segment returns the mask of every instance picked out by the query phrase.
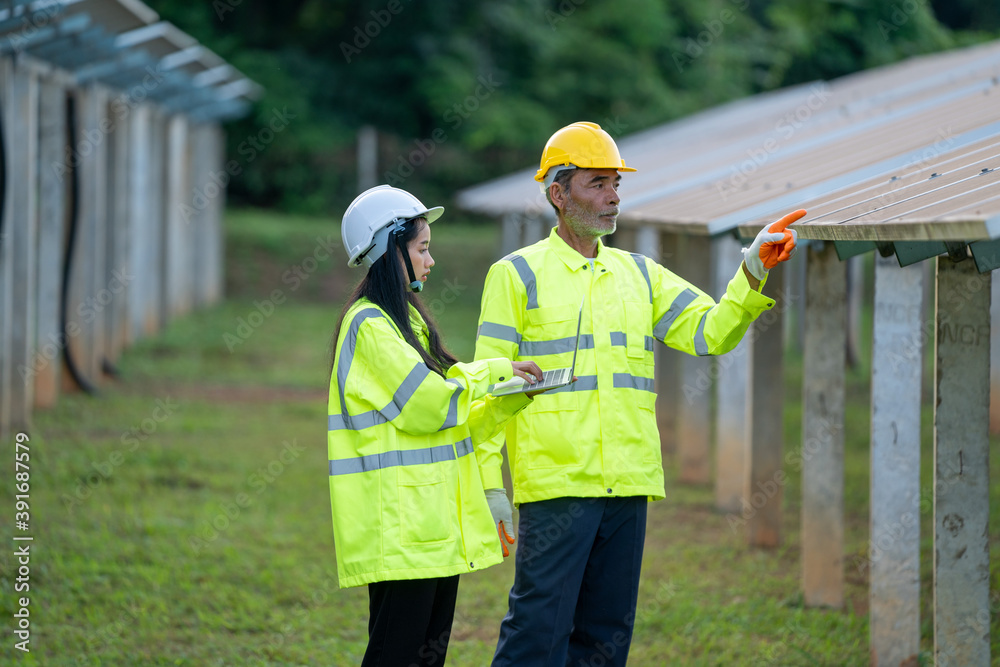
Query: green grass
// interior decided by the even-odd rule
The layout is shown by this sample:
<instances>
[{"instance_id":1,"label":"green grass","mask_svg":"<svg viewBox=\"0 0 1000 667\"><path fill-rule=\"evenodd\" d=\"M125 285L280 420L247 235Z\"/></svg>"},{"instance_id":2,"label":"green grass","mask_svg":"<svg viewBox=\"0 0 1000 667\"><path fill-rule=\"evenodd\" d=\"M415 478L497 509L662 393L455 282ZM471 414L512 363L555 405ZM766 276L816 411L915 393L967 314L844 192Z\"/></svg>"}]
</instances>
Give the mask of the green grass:
<instances>
[{"instance_id":1,"label":"green grass","mask_svg":"<svg viewBox=\"0 0 1000 667\"><path fill-rule=\"evenodd\" d=\"M337 589L326 470L325 413L329 341L341 304L329 295L344 293L358 276L348 272L340 255L318 265L309 278L316 287L291 289L280 276L313 251L318 234L340 235L334 221L282 219L279 234L267 215L250 211L229 216L230 301L174 322L160 336L139 342L120 359L121 379L103 385L101 397L63 394L56 409L37 413L31 432L31 597L32 653L24 656L5 643L4 660L16 652L22 663L44 665L358 665L366 643L367 591ZM863 665L868 663L867 576L852 566L851 556L865 554L868 508L868 371L863 366L848 373L845 474L847 603L844 610L804 609L800 589L799 540L800 477L791 470L785 492L784 545L774 550L750 550L714 508L712 488L677 485L675 465L667 463L669 499L650 505L647 541L630 665ZM462 359L471 358L482 280L498 244L496 229L444 222L435 223L432 250L438 262L424 296L448 334L448 342ZM514 572L512 561L462 579L449 665L488 665ZM790 352L786 369L786 451L796 451L800 442L802 360ZM931 516L922 512L922 662L931 665ZM12 548L0 554L0 612L9 619L15 604ZM275 288L288 297L235 344L226 341ZM991 487L994 592L999 589L1000 484ZM928 406L923 419L923 479L929 489L932 415ZM994 656L1000 655L1000 628L995 613L991 629ZM1000 451L993 441L992 479L1000 479ZM10 508L14 490L4 484L0 497ZM240 284L235 275L253 276L251 283ZM460 286L446 293L445 279Z\"/></svg>"}]
</instances>

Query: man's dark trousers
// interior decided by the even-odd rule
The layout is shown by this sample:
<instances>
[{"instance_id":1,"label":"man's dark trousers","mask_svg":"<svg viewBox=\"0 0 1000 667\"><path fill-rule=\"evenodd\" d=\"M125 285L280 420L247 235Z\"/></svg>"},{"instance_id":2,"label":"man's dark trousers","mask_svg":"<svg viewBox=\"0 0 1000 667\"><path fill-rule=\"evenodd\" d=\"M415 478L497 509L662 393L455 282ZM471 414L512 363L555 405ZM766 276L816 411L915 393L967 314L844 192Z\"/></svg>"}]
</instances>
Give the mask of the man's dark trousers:
<instances>
[{"instance_id":1,"label":"man's dark trousers","mask_svg":"<svg viewBox=\"0 0 1000 667\"><path fill-rule=\"evenodd\" d=\"M625 666L634 622L646 522L646 500L644 496L619 498L563 498L520 504L515 581L509 597L509 610L502 623L493 667L568 667Z\"/></svg>"}]
</instances>

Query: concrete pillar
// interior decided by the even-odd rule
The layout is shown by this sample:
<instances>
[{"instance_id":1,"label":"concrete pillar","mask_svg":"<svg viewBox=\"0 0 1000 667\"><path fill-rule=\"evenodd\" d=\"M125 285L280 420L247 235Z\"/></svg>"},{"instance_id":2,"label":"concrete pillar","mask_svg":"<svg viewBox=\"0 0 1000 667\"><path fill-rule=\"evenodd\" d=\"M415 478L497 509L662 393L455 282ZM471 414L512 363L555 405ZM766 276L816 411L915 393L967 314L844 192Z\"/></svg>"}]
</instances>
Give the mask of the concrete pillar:
<instances>
[{"instance_id":1,"label":"concrete pillar","mask_svg":"<svg viewBox=\"0 0 1000 667\"><path fill-rule=\"evenodd\" d=\"M806 287L806 254L801 248L791 259L786 262L783 268L786 276L785 283L790 299L793 300L792 306L785 312L784 329L785 344L790 349L801 353L803 349L805 306L804 294Z\"/></svg>"},{"instance_id":2,"label":"concrete pillar","mask_svg":"<svg viewBox=\"0 0 1000 667\"><path fill-rule=\"evenodd\" d=\"M208 255L211 251L208 223L208 196L218 194L218 184L210 180L212 171L208 162L211 141L207 126L203 124L191 124L188 131L187 142L191 160L189 186L178 205L183 224L189 230L192 256L192 303L196 308L206 303Z\"/></svg>"},{"instance_id":3,"label":"concrete pillar","mask_svg":"<svg viewBox=\"0 0 1000 667\"><path fill-rule=\"evenodd\" d=\"M146 284L145 300L144 334L149 335L157 333L167 321L167 297L165 269L165 256L168 240L165 233L164 220L167 149L166 151L167 118L161 109L155 108L150 113L149 150L148 198L149 208L142 220L138 223L148 228L142 237L146 244L144 251L144 260L150 279Z\"/></svg>"},{"instance_id":4,"label":"concrete pillar","mask_svg":"<svg viewBox=\"0 0 1000 667\"><path fill-rule=\"evenodd\" d=\"M990 662L989 540L988 535L989 501L989 397L991 276L978 274L973 260L955 262L947 256L937 257L934 449L934 619L935 665L988 666Z\"/></svg>"},{"instance_id":5,"label":"concrete pillar","mask_svg":"<svg viewBox=\"0 0 1000 667\"><path fill-rule=\"evenodd\" d=\"M126 343L128 324L128 297L127 292L134 275L129 268L128 258L130 245L129 230L130 196L129 188L130 172L130 134L127 118L116 118L111 108L108 116L115 119L115 126L109 135L108 164L106 263L104 279L105 288L110 292L110 300L105 307L104 316L105 340L104 357L111 364L116 363Z\"/></svg>"},{"instance_id":6,"label":"concrete pillar","mask_svg":"<svg viewBox=\"0 0 1000 667\"><path fill-rule=\"evenodd\" d=\"M645 225L637 229L634 238L634 245L635 251L652 259L657 263L661 263L661 235L658 228L652 225Z\"/></svg>"},{"instance_id":7,"label":"concrete pillar","mask_svg":"<svg viewBox=\"0 0 1000 667\"><path fill-rule=\"evenodd\" d=\"M206 281L208 286L206 297L207 303L216 303L224 297L224 247L225 239L224 218L226 195L226 189L220 187L218 194L210 200L205 221L210 248ZM207 131L209 139L209 149L207 153L208 167L217 171L223 171L225 164L225 132L220 125L210 125Z\"/></svg>"},{"instance_id":8,"label":"concrete pillar","mask_svg":"<svg viewBox=\"0 0 1000 667\"><path fill-rule=\"evenodd\" d=\"M110 121L107 114L109 98L107 90L96 86L87 91L83 98L84 104L83 118L88 135L79 138L93 145L92 155L87 159L87 167L81 170L81 190L86 192L83 199L88 205L82 209L86 221L85 232L80 235L80 248L85 249L86 257L81 256L81 261L90 264L89 273L90 282L81 318L91 331L91 342L85 353L88 376L95 385L102 380L105 345L105 314L109 289L107 277L108 187L108 161L110 137Z\"/></svg>"},{"instance_id":9,"label":"concrete pillar","mask_svg":"<svg viewBox=\"0 0 1000 667\"><path fill-rule=\"evenodd\" d=\"M656 404L656 414L661 443L661 453L664 460L677 451L677 416L680 409L682 400L680 376L680 363L684 354L657 342L654 346L655 366L655 384L657 393ZM676 273L678 267L678 236L673 233L660 233L660 263Z\"/></svg>"},{"instance_id":10,"label":"concrete pillar","mask_svg":"<svg viewBox=\"0 0 1000 667\"><path fill-rule=\"evenodd\" d=\"M630 252L636 252L638 245L637 239L639 230L633 227L619 227L613 235L606 237L603 240L607 245Z\"/></svg>"},{"instance_id":11,"label":"concrete pillar","mask_svg":"<svg viewBox=\"0 0 1000 667\"><path fill-rule=\"evenodd\" d=\"M127 118L129 162L127 199L129 236L128 240L127 267L131 280L126 288L128 325L126 343L138 341L147 331L146 321L149 316L147 294L153 281L147 255L147 248L152 244L147 239L150 233L149 218L152 210L150 194L151 126L151 108L147 105L137 105Z\"/></svg>"},{"instance_id":12,"label":"concrete pillar","mask_svg":"<svg viewBox=\"0 0 1000 667\"><path fill-rule=\"evenodd\" d=\"M857 255L846 260L847 268L847 363L852 368L856 366L861 355L860 342L862 327L861 323L862 307L864 299L864 256Z\"/></svg>"},{"instance_id":13,"label":"concrete pillar","mask_svg":"<svg viewBox=\"0 0 1000 667\"><path fill-rule=\"evenodd\" d=\"M744 486L744 497L747 501L741 514L748 544L752 546L769 547L777 546L781 540L783 490L785 482L785 474L782 467L784 395L783 355L784 349L782 337L784 313L795 301L784 292L784 274L782 264L772 269L764 292L775 297L776 305L756 320L748 333L750 344L750 398L747 403L746 476Z\"/></svg>"},{"instance_id":14,"label":"concrete pillar","mask_svg":"<svg viewBox=\"0 0 1000 667\"><path fill-rule=\"evenodd\" d=\"M499 258L505 256L521 247L521 234L523 227L523 218L520 214L514 213L507 213L503 215L501 223L501 246Z\"/></svg>"},{"instance_id":15,"label":"concrete pillar","mask_svg":"<svg viewBox=\"0 0 1000 667\"><path fill-rule=\"evenodd\" d=\"M530 216L523 219L524 226L523 241L524 246L531 245L547 237L550 229L550 219L543 217Z\"/></svg>"},{"instance_id":16,"label":"concrete pillar","mask_svg":"<svg viewBox=\"0 0 1000 667\"><path fill-rule=\"evenodd\" d=\"M39 107L40 121L39 144L39 215L37 340L32 368L34 376L35 405L39 408L54 407L58 398L62 366L62 348L65 343L61 326L62 273L65 247L64 241L71 167L66 156L67 121L66 114L66 90L54 81L42 80L40 84Z\"/></svg>"},{"instance_id":17,"label":"concrete pillar","mask_svg":"<svg viewBox=\"0 0 1000 667\"><path fill-rule=\"evenodd\" d=\"M844 600L843 556L844 552L844 387L847 313L845 265L840 262L832 243L809 245L804 255L806 267L803 356L802 529L803 590L805 605L841 608Z\"/></svg>"},{"instance_id":18,"label":"concrete pillar","mask_svg":"<svg viewBox=\"0 0 1000 667\"><path fill-rule=\"evenodd\" d=\"M12 282L10 363L13 371L10 400L10 424L15 431L30 426L34 395L34 376L32 369L36 346L38 226L38 83L37 74L22 66L14 65L9 85L4 88L11 93L10 103L4 105L4 129L8 155L7 197L11 200L11 216L5 220L5 231L11 245Z\"/></svg>"},{"instance_id":19,"label":"concrete pillar","mask_svg":"<svg viewBox=\"0 0 1000 667\"><path fill-rule=\"evenodd\" d=\"M377 167L378 148L377 143L377 130L372 126L366 125L359 128L357 138L357 160L358 194L378 184Z\"/></svg>"},{"instance_id":20,"label":"concrete pillar","mask_svg":"<svg viewBox=\"0 0 1000 667\"><path fill-rule=\"evenodd\" d=\"M870 585L870 647L873 665L917 664L920 636L919 599L920 571L920 418L923 339L931 333L924 328L922 312L924 269L920 263L900 268L895 257L884 258L876 254L875 263L873 340L872 344L871 419L870 537L868 557L855 563L859 574L868 574Z\"/></svg>"},{"instance_id":21,"label":"concrete pillar","mask_svg":"<svg viewBox=\"0 0 1000 667\"><path fill-rule=\"evenodd\" d=\"M107 107L107 92L95 86L74 90L76 114L76 159L75 176L78 196L76 218L76 232L71 261L72 266L67 313L68 347L70 355L83 381L95 387L100 384L104 351L104 311L107 304L101 300L107 287L105 280L106 223L107 217L107 163L108 127L106 119ZM67 382L63 388L71 389L76 388Z\"/></svg>"},{"instance_id":22,"label":"concrete pillar","mask_svg":"<svg viewBox=\"0 0 1000 667\"><path fill-rule=\"evenodd\" d=\"M711 481L711 418L712 358L683 355L680 363L681 393L682 401L677 420L677 447L680 482L706 484ZM680 276L706 292L711 292L712 284L710 242L708 237L684 235L679 240Z\"/></svg>"},{"instance_id":23,"label":"concrete pillar","mask_svg":"<svg viewBox=\"0 0 1000 667\"><path fill-rule=\"evenodd\" d=\"M0 437L6 442L11 430L11 397L14 386L15 369L12 363L13 265L12 248L12 200L9 195L5 197L0 225ZM13 114L12 79L12 59L0 57L0 111L6 124Z\"/></svg>"},{"instance_id":24,"label":"concrete pillar","mask_svg":"<svg viewBox=\"0 0 1000 667\"><path fill-rule=\"evenodd\" d=\"M990 387L990 434L1000 434L1000 272L995 270L990 273L991 283L991 344Z\"/></svg>"},{"instance_id":25,"label":"concrete pillar","mask_svg":"<svg viewBox=\"0 0 1000 667\"><path fill-rule=\"evenodd\" d=\"M166 119L165 179L163 205L164 244L164 277L165 295L164 324L175 317L189 312L191 308L191 264L192 250L189 241L191 226L185 223L181 206L190 190L188 186L189 164L187 157L187 121L182 115L172 115Z\"/></svg>"},{"instance_id":26,"label":"concrete pillar","mask_svg":"<svg viewBox=\"0 0 1000 667\"><path fill-rule=\"evenodd\" d=\"M745 414L748 397L749 343L745 337L734 350L715 359L716 425L715 437L716 441L715 498L716 509L723 512L739 512L743 507L742 502L745 473ZM714 284L713 295L717 301L723 296L730 280L734 277L742 262L741 244L736 238L726 235L713 240L713 262Z\"/></svg>"}]
</instances>

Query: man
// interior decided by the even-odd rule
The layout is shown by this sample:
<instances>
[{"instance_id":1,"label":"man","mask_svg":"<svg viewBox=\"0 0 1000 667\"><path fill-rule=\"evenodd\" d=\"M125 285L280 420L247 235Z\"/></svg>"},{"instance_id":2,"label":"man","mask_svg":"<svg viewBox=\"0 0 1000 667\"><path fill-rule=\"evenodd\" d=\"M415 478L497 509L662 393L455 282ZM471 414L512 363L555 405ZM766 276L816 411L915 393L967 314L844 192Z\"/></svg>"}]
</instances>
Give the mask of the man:
<instances>
[{"instance_id":1,"label":"man","mask_svg":"<svg viewBox=\"0 0 1000 667\"><path fill-rule=\"evenodd\" d=\"M576 324L582 297L584 304L575 383L540 396L507 426L506 443L520 517L514 579L493 666L625 665L632 634L645 530L647 498L662 499L666 495L655 415L653 338L692 355L722 354L735 348L754 318L775 304L759 291L769 268L789 257L795 246L795 232L783 228L806 213L800 210L765 229L744 253L744 260L719 303L649 258L604 246L600 238L615 231L620 199L617 191L621 172L628 171L612 138L595 123L577 122L556 132L545 146L536 177L557 213L558 223L546 239L510 254L492 266L485 284L475 358L499 357L536 361L544 370L568 366L576 343ZM477 449L484 486L501 533L512 532L510 505L502 491L500 436Z\"/></svg>"}]
</instances>

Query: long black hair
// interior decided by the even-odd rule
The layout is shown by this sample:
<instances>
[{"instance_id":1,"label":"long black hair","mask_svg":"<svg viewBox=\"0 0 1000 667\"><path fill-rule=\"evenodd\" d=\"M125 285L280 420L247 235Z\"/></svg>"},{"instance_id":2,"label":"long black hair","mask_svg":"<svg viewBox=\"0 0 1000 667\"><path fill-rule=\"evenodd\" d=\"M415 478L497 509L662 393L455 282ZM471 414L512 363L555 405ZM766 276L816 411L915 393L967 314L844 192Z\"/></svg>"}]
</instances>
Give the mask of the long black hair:
<instances>
[{"instance_id":1,"label":"long black hair","mask_svg":"<svg viewBox=\"0 0 1000 667\"><path fill-rule=\"evenodd\" d=\"M356 287L348 299L340 315L331 343L331 372L336 358L336 347L346 313L360 298L366 298L386 312L402 333L404 340L418 352L427 366L433 371L443 376L457 360L443 345L435 323L417 296L408 289L409 280L403 266L401 252L391 235L386 252L372 264L366 275ZM409 304L414 306L427 325L429 351L424 349L413 330L410 318ZM427 223L423 217L405 222L403 231L398 234L401 247L406 248Z\"/></svg>"}]
</instances>

